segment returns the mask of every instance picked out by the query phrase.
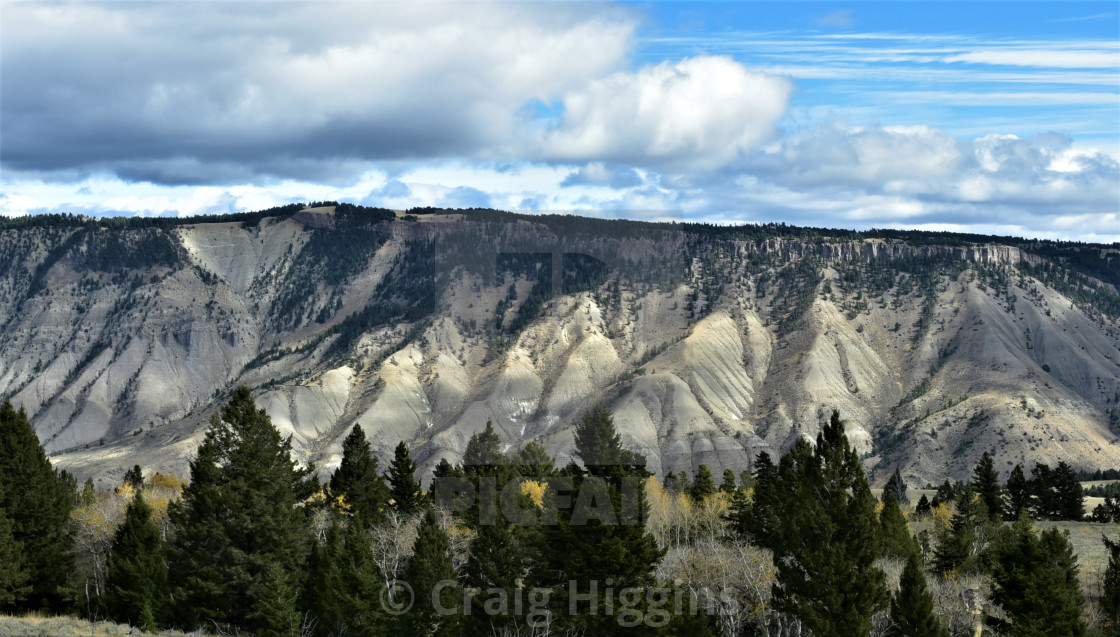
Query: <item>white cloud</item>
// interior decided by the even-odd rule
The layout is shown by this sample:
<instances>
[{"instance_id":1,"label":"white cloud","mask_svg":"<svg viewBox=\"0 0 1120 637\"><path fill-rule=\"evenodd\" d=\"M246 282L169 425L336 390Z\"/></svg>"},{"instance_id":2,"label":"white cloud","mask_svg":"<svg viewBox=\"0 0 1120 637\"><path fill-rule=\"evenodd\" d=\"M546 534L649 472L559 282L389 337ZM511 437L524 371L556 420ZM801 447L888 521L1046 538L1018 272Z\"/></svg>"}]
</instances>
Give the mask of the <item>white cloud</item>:
<instances>
[{"instance_id":1,"label":"white cloud","mask_svg":"<svg viewBox=\"0 0 1120 637\"><path fill-rule=\"evenodd\" d=\"M978 64L1059 68L1088 68L1115 69L1120 66L1120 51L1028 49L993 49L962 53L944 57L943 62L960 62Z\"/></svg>"},{"instance_id":2,"label":"white cloud","mask_svg":"<svg viewBox=\"0 0 1120 637\"><path fill-rule=\"evenodd\" d=\"M575 161L611 161L702 169L717 167L774 136L776 122L785 114L793 85L787 80L748 71L743 65L725 57L699 57L614 74L564 94L561 121L542 135L541 155L549 159Z\"/></svg>"}]
</instances>

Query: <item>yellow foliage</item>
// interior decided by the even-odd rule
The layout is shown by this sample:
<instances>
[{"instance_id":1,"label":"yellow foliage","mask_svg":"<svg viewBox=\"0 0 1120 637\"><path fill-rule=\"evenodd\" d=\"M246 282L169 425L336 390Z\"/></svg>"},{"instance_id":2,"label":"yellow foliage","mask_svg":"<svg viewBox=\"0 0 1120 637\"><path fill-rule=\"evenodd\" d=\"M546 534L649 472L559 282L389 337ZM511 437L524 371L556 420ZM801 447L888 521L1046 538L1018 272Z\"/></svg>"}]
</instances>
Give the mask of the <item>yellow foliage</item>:
<instances>
[{"instance_id":1,"label":"yellow foliage","mask_svg":"<svg viewBox=\"0 0 1120 637\"><path fill-rule=\"evenodd\" d=\"M942 502L932 509L931 514L934 521L935 529L939 532L948 530L950 524L950 520L954 512L948 503Z\"/></svg>"},{"instance_id":2,"label":"yellow foliage","mask_svg":"<svg viewBox=\"0 0 1120 637\"><path fill-rule=\"evenodd\" d=\"M536 507L543 507L543 497L548 485L544 483L530 480L522 481L520 486L521 490L521 494L529 496Z\"/></svg>"},{"instance_id":3,"label":"yellow foliage","mask_svg":"<svg viewBox=\"0 0 1120 637\"><path fill-rule=\"evenodd\" d=\"M186 479L181 477L155 472L149 476L146 482L149 489L166 489L172 491L177 495L181 493L187 482Z\"/></svg>"}]
</instances>

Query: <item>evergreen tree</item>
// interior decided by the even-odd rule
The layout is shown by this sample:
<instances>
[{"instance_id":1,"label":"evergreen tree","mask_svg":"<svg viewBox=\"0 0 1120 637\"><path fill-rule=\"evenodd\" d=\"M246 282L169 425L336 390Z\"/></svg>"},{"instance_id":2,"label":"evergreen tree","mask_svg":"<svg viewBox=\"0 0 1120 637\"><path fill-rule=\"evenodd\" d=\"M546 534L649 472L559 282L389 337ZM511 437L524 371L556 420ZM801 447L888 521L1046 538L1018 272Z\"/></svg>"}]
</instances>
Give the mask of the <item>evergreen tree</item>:
<instances>
[{"instance_id":1,"label":"evergreen tree","mask_svg":"<svg viewBox=\"0 0 1120 637\"><path fill-rule=\"evenodd\" d=\"M390 496L388 486L379 471L377 458L373 454L362 427L356 423L343 442L341 464L332 476L329 484L332 495L337 496L341 495L349 506L356 524L363 528L381 522L387 509Z\"/></svg>"},{"instance_id":2,"label":"evergreen tree","mask_svg":"<svg viewBox=\"0 0 1120 637\"><path fill-rule=\"evenodd\" d=\"M1106 536L1102 535L1102 539L1109 556L1102 584L1100 607L1104 614L1106 626L1111 637L1120 637L1120 541L1113 542Z\"/></svg>"},{"instance_id":3,"label":"evergreen tree","mask_svg":"<svg viewBox=\"0 0 1120 637\"><path fill-rule=\"evenodd\" d=\"M170 594L167 578L167 570L160 533L151 516L151 508L143 499L142 492L137 491L126 510L124 519L115 534L107 570L104 593L100 601L108 617L119 623L135 625L149 631L166 622Z\"/></svg>"},{"instance_id":4,"label":"evergreen tree","mask_svg":"<svg viewBox=\"0 0 1120 637\"><path fill-rule=\"evenodd\" d=\"M899 504L894 498L894 491L884 491L885 499L879 517L883 555L904 559L918 551L917 545L910 531Z\"/></svg>"},{"instance_id":5,"label":"evergreen tree","mask_svg":"<svg viewBox=\"0 0 1120 637\"><path fill-rule=\"evenodd\" d=\"M426 511L419 528L412 555L407 564L403 578L411 590L414 600L410 609L399 617L399 635L452 635L455 629L455 615L441 617L440 610L455 610L458 615L461 596L456 587L447 583L457 581L451 559L448 536L439 523L434 510L429 507ZM433 601L438 601L441 608L434 607Z\"/></svg>"},{"instance_id":6,"label":"evergreen tree","mask_svg":"<svg viewBox=\"0 0 1120 637\"><path fill-rule=\"evenodd\" d=\"M731 496L736 492L737 488L736 478L733 470L729 469L725 469L722 475L722 480L718 490L730 496Z\"/></svg>"},{"instance_id":7,"label":"evergreen tree","mask_svg":"<svg viewBox=\"0 0 1120 637\"><path fill-rule=\"evenodd\" d=\"M1083 491L1075 473L1071 467L1063 461L1058 464L1051 476L1051 483L1054 491L1055 519L1079 521L1083 519L1085 515L1083 495Z\"/></svg>"},{"instance_id":8,"label":"evergreen tree","mask_svg":"<svg viewBox=\"0 0 1120 637\"><path fill-rule=\"evenodd\" d=\"M953 502L956 498L959 490L958 485L954 485L950 480L946 479L942 484L937 487L934 497L931 502L931 506L934 508L938 507L940 504Z\"/></svg>"},{"instance_id":9,"label":"evergreen tree","mask_svg":"<svg viewBox=\"0 0 1120 637\"><path fill-rule=\"evenodd\" d=\"M7 608L14 607L23 597L27 591L27 576L22 566L22 558L19 548L12 535L12 525L0 510L0 608ZM0 483L0 490L4 485Z\"/></svg>"},{"instance_id":10,"label":"evergreen tree","mask_svg":"<svg viewBox=\"0 0 1120 637\"><path fill-rule=\"evenodd\" d=\"M526 548L521 539L498 512L494 523L481 525L471 545L465 570L465 586L478 592L473 595L471 615L464 620L469 634L488 634L509 629L518 619L515 614L516 608L508 601L514 599L520 579L524 576L528 565ZM487 601L505 599L507 603L485 612Z\"/></svg>"},{"instance_id":11,"label":"evergreen tree","mask_svg":"<svg viewBox=\"0 0 1120 637\"><path fill-rule=\"evenodd\" d=\"M540 480L555 474L555 465L554 460L540 444L530 441L518 454L516 460L517 470L520 475L531 480Z\"/></svg>"},{"instance_id":12,"label":"evergreen tree","mask_svg":"<svg viewBox=\"0 0 1120 637\"><path fill-rule=\"evenodd\" d=\"M728 527L728 532L732 539L745 539L749 537L750 529L750 521L752 513L752 505L746 488L737 488L732 492L729 510L725 517Z\"/></svg>"},{"instance_id":13,"label":"evergreen tree","mask_svg":"<svg viewBox=\"0 0 1120 637\"><path fill-rule=\"evenodd\" d=\"M129 485L134 489L143 489L143 475L141 467L137 464L126 472L122 484Z\"/></svg>"},{"instance_id":14,"label":"evergreen tree","mask_svg":"<svg viewBox=\"0 0 1120 637\"><path fill-rule=\"evenodd\" d=\"M337 522L328 529L324 545L314 543L306 562L304 583L297 602L297 608L313 622L315 634L324 637L339 635L386 635L389 622L380 605L384 584L372 558L365 529L357 524L351 523L343 530Z\"/></svg>"},{"instance_id":15,"label":"evergreen tree","mask_svg":"<svg viewBox=\"0 0 1120 637\"><path fill-rule=\"evenodd\" d=\"M952 572L964 573L981 571L982 566L981 554L978 547L982 546L982 538L986 537L988 532L988 514L981 500L976 496L971 484L967 484L958 493L955 501L956 510L951 519L949 527L938 535L934 561L934 571L942 575Z\"/></svg>"},{"instance_id":16,"label":"evergreen tree","mask_svg":"<svg viewBox=\"0 0 1120 637\"><path fill-rule=\"evenodd\" d=\"M751 525L757 543L773 551L777 574L772 593L774 609L797 616L813 634L823 637L867 634L872 628L871 617L888 603L884 573L874 565L881 552L875 502L855 451L849 445L838 412L834 412L818 436L815 449L801 438L782 458L772 478L767 468L756 474L756 504L765 510Z\"/></svg>"},{"instance_id":17,"label":"evergreen tree","mask_svg":"<svg viewBox=\"0 0 1120 637\"><path fill-rule=\"evenodd\" d=\"M52 468L23 409L16 411L8 400L0 404L0 482L5 488L0 491L0 515L10 523L12 543L17 548L29 588L18 606L7 606L6 610L29 609L61 612L69 607L73 594L68 585L68 579L73 565L72 541L69 531L69 513L77 498L73 477L64 471L58 472Z\"/></svg>"},{"instance_id":18,"label":"evergreen tree","mask_svg":"<svg viewBox=\"0 0 1120 637\"><path fill-rule=\"evenodd\" d=\"M1077 572L1077 565L1067 538L1055 528L1046 530L1041 538L1036 535L1027 516L1023 516L1014 524L1002 529L992 546L992 600L1001 606L1009 619L999 627L1014 637L1059 636L1082 637L1086 634L1086 626L1081 616L1085 601L1081 592Z\"/></svg>"},{"instance_id":19,"label":"evergreen tree","mask_svg":"<svg viewBox=\"0 0 1120 637\"><path fill-rule=\"evenodd\" d=\"M1036 463L1032 473L1032 477L1030 481L1031 507L1033 516L1037 519L1043 519L1047 520L1058 519L1059 509L1056 494L1053 485L1053 472L1047 464Z\"/></svg>"},{"instance_id":20,"label":"evergreen tree","mask_svg":"<svg viewBox=\"0 0 1120 637\"><path fill-rule=\"evenodd\" d=\"M170 554L171 580L176 583L174 594L178 602L179 624L191 627L207 624L226 625L249 632L270 630L280 597L295 590L297 569L303 560L308 537L303 527L303 513L296 507L297 495L308 491L310 469L300 469L291 456L290 439L282 439L264 410L257 409L247 387L239 387L228 404L212 417L206 435L190 465L191 477L181 496L168 510L174 533ZM269 566L279 567L281 574L266 572Z\"/></svg>"},{"instance_id":21,"label":"evergreen tree","mask_svg":"<svg viewBox=\"0 0 1120 637\"><path fill-rule=\"evenodd\" d=\"M407 515L420 510L425 498L420 484L415 478L416 467L404 442L402 440L396 447L393 461L390 466L389 485L393 506L401 513Z\"/></svg>"},{"instance_id":22,"label":"evergreen tree","mask_svg":"<svg viewBox=\"0 0 1120 637\"><path fill-rule=\"evenodd\" d=\"M79 506L84 507L91 506L97 502L97 496L92 479L88 477L79 496Z\"/></svg>"},{"instance_id":23,"label":"evergreen tree","mask_svg":"<svg viewBox=\"0 0 1120 637\"><path fill-rule=\"evenodd\" d=\"M889 492L893 495L897 504L902 507L909 505L908 489L906 484L900 474L900 470L896 467L894 471L888 480L884 488L882 496L882 502L885 503Z\"/></svg>"},{"instance_id":24,"label":"evergreen tree","mask_svg":"<svg viewBox=\"0 0 1120 637\"><path fill-rule=\"evenodd\" d=\"M933 612L933 598L928 590L919 552L914 551L909 555L900 579L899 589L890 601L890 616L892 623L885 634L889 637L949 637L948 631L942 627Z\"/></svg>"},{"instance_id":25,"label":"evergreen tree","mask_svg":"<svg viewBox=\"0 0 1120 637\"><path fill-rule=\"evenodd\" d=\"M620 630L617 619L606 612L604 582L609 579L615 589L644 587L653 584L653 570L664 553L645 529L648 511L643 482L647 475L644 457L622 447L610 411L600 404L585 414L576 428L576 452L587 468L586 472L570 464L570 507L557 507L557 484L569 476L554 477L545 493L544 511L552 511L556 522L541 524L530 579L533 585L551 589L557 608L568 608L569 581L582 593L589 593L591 582L597 582L598 592L591 601L578 603L575 615L559 617L564 629L581 630L594 634Z\"/></svg>"},{"instance_id":26,"label":"evergreen tree","mask_svg":"<svg viewBox=\"0 0 1120 637\"><path fill-rule=\"evenodd\" d=\"M997 472L994 467L994 461L988 453L984 452L973 472L973 478L971 483L976 493L987 508L989 516L995 519L1001 519L1003 515L1003 491L1000 485Z\"/></svg>"},{"instance_id":27,"label":"evergreen tree","mask_svg":"<svg viewBox=\"0 0 1120 637\"><path fill-rule=\"evenodd\" d=\"M915 508L915 515L918 517L923 517L930 514L932 509L931 505L926 495L922 494Z\"/></svg>"},{"instance_id":28,"label":"evergreen tree","mask_svg":"<svg viewBox=\"0 0 1120 637\"><path fill-rule=\"evenodd\" d=\"M694 502L699 503L716 492L716 488L713 475L706 464L701 464L697 472L696 476L690 489L690 495Z\"/></svg>"},{"instance_id":29,"label":"evergreen tree","mask_svg":"<svg viewBox=\"0 0 1120 637\"><path fill-rule=\"evenodd\" d=\"M303 616L296 610L297 591L289 570L279 563L266 563L260 578L252 584L251 593L257 603L250 616L257 637L289 637L302 634Z\"/></svg>"},{"instance_id":30,"label":"evergreen tree","mask_svg":"<svg viewBox=\"0 0 1120 637\"><path fill-rule=\"evenodd\" d=\"M1017 520L1022 510L1031 511L1031 487L1023 472L1022 466L1016 463L1007 481L1005 490L1006 498L1006 506L1004 507L1005 519L1011 521Z\"/></svg>"},{"instance_id":31,"label":"evergreen tree","mask_svg":"<svg viewBox=\"0 0 1120 637\"><path fill-rule=\"evenodd\" d=\"M684 488L679 481L676 473L670 471L667 472L663 483L666 490L671 493L676 494L682 492Z\"/></svg>"}]
</instances>

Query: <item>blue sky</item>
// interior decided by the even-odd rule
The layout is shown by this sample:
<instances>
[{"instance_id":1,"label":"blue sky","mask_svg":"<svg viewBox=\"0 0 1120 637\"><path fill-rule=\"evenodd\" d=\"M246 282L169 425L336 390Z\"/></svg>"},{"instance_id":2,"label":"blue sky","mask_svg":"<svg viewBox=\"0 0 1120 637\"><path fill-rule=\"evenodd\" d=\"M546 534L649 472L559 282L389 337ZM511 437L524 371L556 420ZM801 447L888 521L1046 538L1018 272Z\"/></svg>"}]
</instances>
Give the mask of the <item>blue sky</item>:
<instances>
[{"instance_id":1,"label":"blue sky","mask_svg":"<svg viewBox=\"0 0 1120 637\"><path fill-rule=\"evenodd\" d=\"M773 221L847 228L892 227L941 229L1108 242L1120 241L1120 20L1116 3L1001 2L791 3L304 3L300 2L34 3L0 1L0 214L59 211L101 215L195 214L256 209L294 201L334 199L399 208L421 205L477 206L727 223Z\"/></svg>"}]
</instances>

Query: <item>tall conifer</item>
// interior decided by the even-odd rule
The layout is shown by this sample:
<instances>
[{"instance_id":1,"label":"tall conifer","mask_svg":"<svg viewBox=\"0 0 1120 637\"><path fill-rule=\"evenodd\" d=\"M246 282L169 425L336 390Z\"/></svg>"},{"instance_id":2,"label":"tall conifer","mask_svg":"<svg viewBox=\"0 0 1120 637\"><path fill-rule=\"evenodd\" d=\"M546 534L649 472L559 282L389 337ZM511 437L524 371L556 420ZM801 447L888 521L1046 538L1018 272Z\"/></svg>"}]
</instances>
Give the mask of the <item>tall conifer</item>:
<instances>
[{"instance_id":1,"label":"tall conifer","mask_svg":"<svg viewBox=\"0 0 1120 637\"><path fill-rule=\"evenodd\" d=\"M382 520L390 499L389 489L378 469L378 459L374 456L361 425L355 424L343 443L343 453L340 465L331 477L330 484L331 493L336 496L343 496L357 524L364 526L378 523Z\"/></svg>"},{"instance_id":2,"label":"tall conifer","mask_svg":"<svg viewBox=\"0 0 1120 637\"><path fill-rule=\"evenodd\" d=\"M135 625L149 631L166 622L170 596L167 578L167 570L160 532L152 520L150 506L144 501L142 492L137 491L126 510L124 520L116 531L105 584L105 592L101 599L106 614L116 622Z\"/></svg>"},{"instance_id":3,"label":"tall conifer","mask_svg":"<svg viewBox=\"0 0 1120 637\"><path fill-rule=\"evenodd\" d=\"M248 632L269 631L285 596L294 595L309 536L303 527L304 515L296 506L298 494L307 492L310 470L300 468L292 458L290 439L282 439L264 410L258 410L247 387L239 387L228 404L212 417L206 435L191 464L191 478L178 501L174 502L169 511L174 533L170 554L171 579L176 585L180 625L188 628L203 625L226 625Z\"/></svg>"},{"instance_id":4,"label":"tall conifer","mask_svg":"<svg viewBox=\"0 0 1120 637\"><path fill-rule=\"evenodd\" d=\"M18 607L8 605L7 610L32 609L60 612L69 608L73 593L68 582L73 562L73 545L69 529L69 515L77 497L75 481L68 473L55 471L46 456L24 410L16 410L6 399L0 406L0 481L6 488L0 490L0 516L10 521L12 542L18 548L29 588Z\"/></svg>"},{"instance_id":5,"label":"tall conifer","mask_svg":"<svg viewBox=\"0 0 1120 637\"><path fill-rule=\"evenodd\" d=\"M416 467L404 442L401 441L396 448L393 460L390 466L389 479L390 494L393 501L393 505L400 513L408 515L420 510L424 500L420 484L415 478Z\"/></svg>"},{"instance_id":6,"label":"tall conifer","mask_svg":"<svg viewBox=\"0 0 1120 637\"><path fill-rule=\"evenodd\" d=\"M985 451L974 469L971 483L976 493L987 509L989 516L994 519L1002 519L1004 506L1003 497L1003 490L1000 485L997 472L994 467L994 462L989 453Z\"/></svg>"},{"instance_id":7,"label":"tall conifer","mask_svg":"<svg viewBox=\"0 0 1120 637\"><path fill-rule=\"evenodd\" d=\"M927 586L921 563L920 553L915 551L909 555L900 579L899 589L890 601L890 616L892 623L885 634L889 637L949 637L949 633L940 624L933 612L933 600Z\"/></svg>"}]
</instances>

